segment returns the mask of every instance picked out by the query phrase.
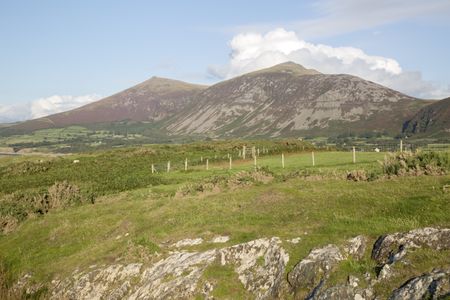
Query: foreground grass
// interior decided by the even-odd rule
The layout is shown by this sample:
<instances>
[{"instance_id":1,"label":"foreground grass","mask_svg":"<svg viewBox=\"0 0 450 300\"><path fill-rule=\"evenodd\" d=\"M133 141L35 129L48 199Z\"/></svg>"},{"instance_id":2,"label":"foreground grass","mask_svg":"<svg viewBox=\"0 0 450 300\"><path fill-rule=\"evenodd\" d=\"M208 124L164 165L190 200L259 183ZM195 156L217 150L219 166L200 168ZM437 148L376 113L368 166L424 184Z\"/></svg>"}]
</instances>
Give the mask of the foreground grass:
<instances>
[{"instance_id":1,"label":"foreground grass","mask_svg":"<svg viewBox=\"0 0 450 300\"><path fill-rule=\"evenodd\" d=\"M139 189L101 198L95 205L87 205L50 213L46 216L25 221L16 232L0 238L0 257L8 264L15 275L32 272L37 280L47 281L56 275L66 275L79 267L83 268L92 264L109 263L119 258L123 261L136 261L139 257L135 246L144 239L150 246L149 253L156 251L164 253L168 250L156 245L190 237L210 238L216 235L231 235L230 244L248 241L255 238L277 236L283 239L301 237L301 241L298 245L284 244L291 256L288 269L309 252L311 248L330 243L340 242L355 235L364 234L374 239L381 234L427 226L450 227L449 207L450 195L443 192L442 186L450 183L450 176L421 176L371 182L353 182L336 179L313 181L297 179L250 187L236 191L226 191L212 196L179 198L155 194L151 187ZM206 244L198 248L210 247Z\"/></svg>"}]
</instances>

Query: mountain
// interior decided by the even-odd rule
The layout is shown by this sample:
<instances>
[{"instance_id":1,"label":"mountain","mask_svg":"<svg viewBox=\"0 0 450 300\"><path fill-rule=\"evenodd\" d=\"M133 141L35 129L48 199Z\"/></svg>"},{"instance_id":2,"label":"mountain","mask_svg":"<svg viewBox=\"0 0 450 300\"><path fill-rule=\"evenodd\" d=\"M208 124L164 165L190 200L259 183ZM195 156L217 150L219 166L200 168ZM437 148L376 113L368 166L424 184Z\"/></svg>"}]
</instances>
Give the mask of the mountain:
<instances>
[{"instance_id":1,"label":"mountain","mask_svg":"<svg viewBox=\"0 0 450 300\"><path fill-rule=\"evenodd\" d=\"M309 135L334 135L339 133L381 131L396 134L400 133L404 122L410 118L428 103L358 77L344 74L324 74L291 62L288 62L230 79L208 87L173 80L154 77L138 85L109 97L74 110L10 126L7 130L33 130L45 128L60 127L77 124L86 125L100 123L111 123L123 121L150 122L169 135L221 137L269 137Z\"/></svg>"},{"instance_id":2,"label":"mountain","mask_svg":"<svg viewBox=\"0 0 450 300\"><path fill-rule=\"evenodd\" d=\"M137 85L111 96L76 109L21 123L12 128L19 130L32 130L56 127L62 127L76 124L83 125L97 123L103 123L123 121L150 121L155 122L164 119L177 113L200 91L206 88L205 86L197 85L175 80L156 77L152 78Z\"/></svg>"},{"instance_id":3,"label":"mountain","mask_svg":"<svg viewBox=\"0 0 450 300\"><path fill-rule=\"evenodd\" d=\"M409 120L404 124L403 131L406 134L438 134L442 133L446 134L450 134L450 97L445 99L438 101L424 107L420 110Z\"/></svg>"},{"instance_id":4,"label":"mountain","mask_svg":"<svg viewBox=\"0 0 450 300\"><path fill-rule=\"evenodd\" d=\"M314 70L306 69L300 65L289 62L234 78L209 87L198 94L195 101L170 121L167 127L169 131L180 134L205 134L224 137L281 136L293 136L304 133L333 134L344 132L387 131L393 133L399 133L405 120L427 103L355 76L341 74L337 75L322 74Z\"/></svg>"}]
</instances>

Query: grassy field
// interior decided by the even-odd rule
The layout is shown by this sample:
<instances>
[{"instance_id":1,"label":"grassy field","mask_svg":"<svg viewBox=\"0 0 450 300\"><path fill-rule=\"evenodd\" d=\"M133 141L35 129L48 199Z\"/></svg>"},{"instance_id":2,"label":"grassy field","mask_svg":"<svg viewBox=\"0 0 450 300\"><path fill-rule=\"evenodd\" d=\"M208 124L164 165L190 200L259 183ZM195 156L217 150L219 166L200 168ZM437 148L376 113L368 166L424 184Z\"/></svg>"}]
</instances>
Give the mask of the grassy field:
<instances>
[{"instance_id":1,"label":"grassy field","mask_svg":"<svg viewBox=\"0 0 450 300\"><path fill-rule=\"evenodd\" d=\"M331 243L341 243L354 235L364 234L372 240L382 234L427 226L450 227L450 194L442 189L450 183L450 176L412 176L356 182L343 179L347 171L362 170L381 175L383 170L377 161L384 158L385 153L365 152L357 153L357 164L352 164L352 152L315 152L316 166L312 166L311 151L289 153L285 148L285 168L281 168L281 148L272 147L275 154L260 156L257 160L258 166L270 171L274 178L270 183L256 182L247 186L225 187L213 193L196 192L180 197L175 195L181 187L218 177L229 178L240 172L254 170L253 159L233 160L233 170L228 170L227 146L219 151L190 148L146 148L87 154L47 159L42 163L35 163L36 158L4 158L0 159L1 191L5 194L26 190L36 192L51 185L56 181L66 180L79 186L83 190L95 190L96 203L51 211L46 215L27 218L16 231L0 237L0 258L14 276L31 272L35 281L47 282L56 276L67 275L77 268L85 268L92 264L113 263L118 257L123 262L143 261L149 263L154 259L152 252L168 255L168 249L160 245L186 238L210 238L217 235L230 235L229 245L264 237L278 236L284 240L301 236L300 244L282 243L290 255L288 271L313 248ZM438 254L425 251L415 253L415 272L428 271L435 265L448 265L449 251ZM366 258L358 262L345 262L331 280L338 282L345 281L344 274L353 273L361 276L366 272L375 272L368 252ZM379 287L382 293L401 283L412 271L405 267L405 272L398 274L387 287ZM28 164L30 159L37 165L49 166L44 170L20 172L11 167ZM227 279L234 274L212 268L204 275ZM162 171L168 159L173 161L174 171L169 173ZM184 172L183 165L185 155L189 157L189 171ZM161 173L151 174L150 163L156 164ZM191 250L202 250L212 246L205 244L193 246ZM204 169L207 156L210 160L210 170ZM73 164L73 159L79 159L81 163ZM158 151L167 155L161 157ZM240 145L235 145L235 153Z\"/></svg>"}]
</instances>

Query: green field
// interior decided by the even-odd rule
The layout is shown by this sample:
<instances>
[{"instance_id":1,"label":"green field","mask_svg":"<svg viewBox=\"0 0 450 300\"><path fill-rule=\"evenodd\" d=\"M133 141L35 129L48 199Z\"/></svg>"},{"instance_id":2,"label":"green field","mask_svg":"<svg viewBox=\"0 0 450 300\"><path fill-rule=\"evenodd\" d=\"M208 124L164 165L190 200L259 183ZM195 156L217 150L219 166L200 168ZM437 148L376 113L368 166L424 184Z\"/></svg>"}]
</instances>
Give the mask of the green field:
<instances>
[{"instance_id":1,"label":"green field","mask_svg":"<svg viewBox=\"0 0 450 300\"><path fill-rule=\"evenodd\" d=\"M85 268L93 264L110 263L121 257L122 262L151 261L155 251L165 256L169 250L158 245L183 239L201 237L205 239L218 235L230 235L228 246L258 238L277 236L284 240L301 236L303 242L296 244L282 243L290 255L288 271L313 248L331 243L341 243L354 235L364 234L372 240L382 234L428 226L450 227L449 207L450 194L442 188L450 183L450 176L412 176L385 178L379 161L384 159L385 153L357 152L354 165L351 152L322 152L315 150L315 166L312 166L311 146L307 144L262 143L255 146L270 148L269 154L262 154L257 159L257 167L272 177L270 182L262 183L248 178L254 169L254 162L251 158L244 160L237 157L241 144L220 143L207 146L199 144L195 145L151 146L57 157L5 157L0 159L0 186L3 197L19 193L33 195L45 192L56 181L66 180L79 187L82 193L93 193L96 203L52 210L43 215L34 214L23 220L15 231L0 237L0 258L13 279L25 273L32 273L36 282L48 282L56 276L65 276L77 268ZM448 265L448 252L438 253L416 252L417 260L415 272L429 271L435 265ZM363 261L351 264L343 264L331 280L342 281L349 270L357 275L375 271L368 253ZM212 181L225 182L248 170L237 187L217 184L218 190L198 189L198 185ZM373 175L373 180L357 182L346 180L347 171L362 170ZM391 290L408 277L412 271L406 266L404 272L397 275L388 286L378 287L381 293ZM210 269L205 276L227 277L226 273ZM191 250L202 250L212 246L206 244L193 246ZM228 152L234 156L232 170L229 170ZM168 160L173 164L171 172L164 171ZM281 165L281 152L285 153L285 169ZM188 157L188 171L184 171L184 157ZM159 173L151 174L151 164L155 165ZM183 189L188 191L181 196L177 193ZM206 158L210 169L206 171Z\"/></svg>"}]
</instances>

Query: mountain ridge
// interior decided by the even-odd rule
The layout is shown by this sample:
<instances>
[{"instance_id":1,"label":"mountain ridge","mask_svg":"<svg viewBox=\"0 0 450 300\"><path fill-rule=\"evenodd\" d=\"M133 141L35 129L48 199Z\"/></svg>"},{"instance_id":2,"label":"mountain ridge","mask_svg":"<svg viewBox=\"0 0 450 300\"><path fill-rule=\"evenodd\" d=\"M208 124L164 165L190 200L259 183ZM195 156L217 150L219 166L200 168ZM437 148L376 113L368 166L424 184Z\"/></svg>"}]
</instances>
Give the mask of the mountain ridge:
<instances>
[{"instance_id":1,"label":"mountain ridge","mask_svg":"<svg viewBox=\"0 0 450 300\"><path fill-rule=\"evenodd\" d=\"M387 131L393 134L401 132L403 124L429 102L418 99L356 76L344 74L324 74L291 62L287 62L270 67L241 75L209 86L200 85L159 77L153 77L125 90L100 100L73 110L17 124L4 129L13 132L66 126L127 121L142 122L149 122L162 129L170 135L202 135L219 138L238 137L273 137L294 136L306 133L315 133L338 134L351 129L355 131Z\"/></svg>"}]
</instances>

